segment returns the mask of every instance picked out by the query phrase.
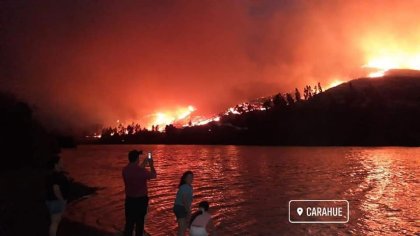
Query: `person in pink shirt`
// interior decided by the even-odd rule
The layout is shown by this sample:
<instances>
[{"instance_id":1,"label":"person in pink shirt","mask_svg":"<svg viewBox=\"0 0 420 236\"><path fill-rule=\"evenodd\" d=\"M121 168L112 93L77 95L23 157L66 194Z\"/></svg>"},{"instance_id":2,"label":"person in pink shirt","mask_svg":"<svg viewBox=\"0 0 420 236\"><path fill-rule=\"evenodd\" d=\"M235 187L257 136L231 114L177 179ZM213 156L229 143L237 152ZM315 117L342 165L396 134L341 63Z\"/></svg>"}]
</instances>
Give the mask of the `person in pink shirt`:
<instances>
[{"instance_id":1,"label":"person in pink shirt","mask_svg":"<svg viewBox=\"0 0 420 236\"><path fill-rule=\"evenodd\" d=\"M140 166L139 163L139 157L143 152L141 151L133 150L128 153L129 164L123 168L122 172L125 188L125 216L126 220L124 232L124 236L133 236L134 225L135 227L136 236L142 236L144 231L144 220L147 212L149 199L148 194L147 181L151 179L155 179L157 175L154 166L153 158L146 158ZM150 167L150 171L145 168L148 163Z\"/></svg>"}]
</instances>

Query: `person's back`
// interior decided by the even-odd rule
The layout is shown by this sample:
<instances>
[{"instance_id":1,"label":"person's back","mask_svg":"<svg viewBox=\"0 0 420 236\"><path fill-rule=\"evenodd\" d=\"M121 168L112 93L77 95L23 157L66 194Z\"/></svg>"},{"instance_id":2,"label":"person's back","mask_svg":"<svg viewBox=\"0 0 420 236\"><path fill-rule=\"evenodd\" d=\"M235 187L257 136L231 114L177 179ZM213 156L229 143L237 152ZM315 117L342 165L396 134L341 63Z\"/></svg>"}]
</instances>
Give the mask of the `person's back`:
<instances>
[{"instance_id":1,"label":"person's back","mask_svg":"<svg viewBox=\"0 0 420 236\"><path fill-rule=\"evenodd\" d=\"M209 212L209 203L206 201L204 201L199 203L199 211L198 211L192 215L190 223L190 236L208 236L210 231L214 236L215 232L214 226L213 224L211 215Z\"/></svg>"},{"instance_id":2,"label":"person's back","mask_svg":"<svg viewBox=\"0 0 420 236\"><path fill-rule=\"evenodd\" d=\"M177 192L176 195L174 203L175 206L181 206L184 208L190 208L191 206L193 195L193 189L191 185L189 184L184 184L179 187Z\"/></svg>"},{"instance_id":3,"label":"person's back","mask_svg":"<svg viewBox=\"0 0 420 236\"><path fill-rule=\"evenodd\" d=\"M147 180L151 179L154 177L152 173L146 170L146 169L135 164L130 163L125 167L123 169L123 177L125 185L125 192L126 196L131 197L139 197L146 196L148 195Z\"/></svg>"},{"instance_id":4,"label":"person's back","mask_svg":"<svg viewBox=\"0 0 420 236\"><path fill-rule=\"evenodd\" d=\"M125 212L126 222L124 232L126 236L132 236L135 225L136 227L136 236L142 236L144 231L144 219L147 212L149 197L148 199L147 181L156 177L156 172L153 164L153 160L146 158L141 166L139 166L139 156L143 152L134 150L129 152L129 163L122 171L122 176L124 181L126 198L125 199ZM149 163L151 170L150 172L143 167L148 163Z\"/></svg>"},{"instance_id":5,"label":"person's back","mask_svg":"<svg viewBox=\"0 0 420 236\"><path fill-rule=\"evenodd\" d=\"M211 215L207 212L204 212L199 215L195 217L195 219L191 222L190 231L190 235L193 236L207 236L208 234L207 229L207 225L211 219Z\"/></svg>"}]
</instances>

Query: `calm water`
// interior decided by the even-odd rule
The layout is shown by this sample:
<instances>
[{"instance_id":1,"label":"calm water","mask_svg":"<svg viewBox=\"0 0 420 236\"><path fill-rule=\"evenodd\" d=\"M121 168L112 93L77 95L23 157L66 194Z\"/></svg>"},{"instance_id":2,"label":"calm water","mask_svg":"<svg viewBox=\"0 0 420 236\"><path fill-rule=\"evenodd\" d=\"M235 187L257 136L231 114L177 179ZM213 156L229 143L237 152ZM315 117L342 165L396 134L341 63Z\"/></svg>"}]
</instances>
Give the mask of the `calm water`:
<instances>
[{"instance_id":1,"label":"calm water","mask_svg":"<svg viewBox=\"0 0 420 236\"><path fill-rule=\"evenodd\" d=\"M63 153L65 164L72 177L77 181L100 188L97 194L71 204L67 215L70 219L90 225L109 232L116 232L122 229L124 220L124 189L121 177L121 169L127 162L127 151L134 148L153 151L159 178L149 182L150 205L146 229L153 235L174 235L176 224L172 209L177 184L182 173L186 170L191 170L195 173L194 186L195 204L204 199L211 203L212 211L220 235L345 235L349 234L366 235L420 235L420 148L389 148L283 147L204 146L130 145L115 145L113 146L80 146L74 150L68 150ZM345 199L350 201L350 221L346 224L292 224L288 222L288 201L292 199Z\"/></svg>"}]
</instances>

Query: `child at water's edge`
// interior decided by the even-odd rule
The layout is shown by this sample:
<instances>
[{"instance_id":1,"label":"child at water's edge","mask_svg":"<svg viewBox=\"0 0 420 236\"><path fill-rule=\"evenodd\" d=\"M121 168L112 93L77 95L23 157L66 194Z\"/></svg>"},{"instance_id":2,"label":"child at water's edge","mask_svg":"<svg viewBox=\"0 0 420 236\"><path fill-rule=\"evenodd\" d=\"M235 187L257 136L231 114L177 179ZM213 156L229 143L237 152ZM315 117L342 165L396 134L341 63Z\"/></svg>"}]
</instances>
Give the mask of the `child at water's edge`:
<instances>
[{"instance_id":1,"label":"child at water's edge","mask_svg":"<svg viewBox=\"0 0 420 236\"><path fill-rule=\"evenodd\" d=\"M199 210L192 215L189 226L190 226L190 236L208 236L209 234L213 236L216 235L215 227L214 226L211 215L209 212L209 204L207 201L203 201L199 203Z\"/></svg>"}]
</instances>

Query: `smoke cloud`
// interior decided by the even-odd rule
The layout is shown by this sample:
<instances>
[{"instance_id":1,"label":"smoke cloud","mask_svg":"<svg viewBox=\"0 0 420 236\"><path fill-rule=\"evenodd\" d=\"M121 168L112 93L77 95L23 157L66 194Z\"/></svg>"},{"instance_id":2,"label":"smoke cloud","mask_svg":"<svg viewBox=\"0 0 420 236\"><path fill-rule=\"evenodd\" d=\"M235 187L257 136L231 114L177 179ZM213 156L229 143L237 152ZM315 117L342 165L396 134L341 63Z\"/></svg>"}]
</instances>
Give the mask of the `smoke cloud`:
<instances>
[{"instance_id":1,"label":"smoke cloud","mask_svg":"<svg viewBox=\"0 0 420 236\"><path fill-rule=\"evenodd\" d=\"M97 125L115 124L115 120L136 121L145 124L149 121L151 113L192 105L197 108L196 114L205 115L221 112L227 107L246 100L279 92L287 92L319 81L325 87L334 80L347 80L360 75L362 67L373 53L391 44L409 50L410 45L419 45L420 1L281 1L98 1L71 0L65 1L1 1L0 54L0 73L1 89L15 94L36 107L36 111L44 121L62 129L78 131Z\"/></svg>"}]
</instances>

